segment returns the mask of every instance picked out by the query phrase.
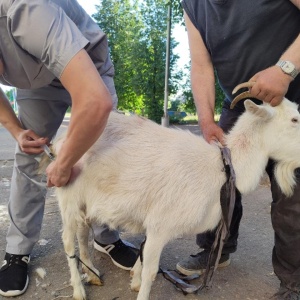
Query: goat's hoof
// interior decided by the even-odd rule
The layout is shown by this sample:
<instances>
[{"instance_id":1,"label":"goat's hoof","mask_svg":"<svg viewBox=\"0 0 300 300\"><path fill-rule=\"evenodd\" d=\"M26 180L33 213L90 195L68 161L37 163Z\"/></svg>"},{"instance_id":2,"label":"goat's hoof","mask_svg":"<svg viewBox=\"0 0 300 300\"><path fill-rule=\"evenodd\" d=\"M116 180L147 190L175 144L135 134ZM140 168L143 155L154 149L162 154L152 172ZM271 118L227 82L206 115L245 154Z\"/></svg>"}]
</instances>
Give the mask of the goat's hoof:
<instances>
[{"instance_id":1,"label":"goat's hoof","mask_svg":"<svg viewBox=\"0 0 300 300\"><path fill-rule=\"evenodd\" d=\"M75 300L85 300L87 299L86 296L85 292L83 288L79 288L81 289L75 291L74 289L73 298Z\"/></svg>"},{"instance_id":2,"label":"goat's hoof","mask_svg":"<svg viewBox=\"0 0 300 300\"><path fill-rule=\"evenodd\" d=\"M85 282L90 285L96 285L100 286L104 284L104 283L101 277L100 272L96 269L94 268L93 272L89 270L85 267L84 266L83 271L85 278Z\"/></svg>"},{"instance_id":3,"label":"goat's hoof","mask_svg":"<svg viewBox=\"0 0 300 300\"><path fill-rule=\"evenodd\" d=\"M132 291L139 292L141 285L141 281L139 280L132 280L130 287Z\"/></svg>"},{"instance_id":4,"label":"goat's hoof","mask_svg":"<svg viewBox=\"0 0 300 300\"><path fill-rule=\"evenodd\" d=\"M96 277L97 278L92 278L86 282L88 283L88 284L100 286L104 285L104 283L101 279Z\"/></svg>"}]
</instances>

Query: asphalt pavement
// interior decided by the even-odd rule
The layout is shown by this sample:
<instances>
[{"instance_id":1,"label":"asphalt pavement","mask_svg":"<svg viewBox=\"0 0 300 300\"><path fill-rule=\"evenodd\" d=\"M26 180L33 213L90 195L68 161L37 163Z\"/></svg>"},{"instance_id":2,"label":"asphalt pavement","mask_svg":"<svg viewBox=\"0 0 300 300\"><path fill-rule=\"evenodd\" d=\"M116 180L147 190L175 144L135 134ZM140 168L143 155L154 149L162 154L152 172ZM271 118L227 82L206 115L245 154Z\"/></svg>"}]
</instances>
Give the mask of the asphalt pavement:
<instances>
[{"instance_id":1,"label":"asphalt pavement","mask_svg":"<svg viewBox=\"0 0 300 300\"><path fill-rule=\"evenodd\" d=\"M237 252L231 255L231 265L226 268L217 270L214 276L212 288L185 296L180 292L168 281L159 274L154 282L151 292L151 300L203 300L220 299L231 300L235 299L242 300L254 300L269 299L277 290L279 282L273 271L271 260L271 255L273 244L273 232L270 219L270 212L271 196L267 181L261 184L256 190L243 198L244 215L241 221L239 243ZM46 204L44 221L40 239L33 251L30 264L30 282L27 293L14 299L52 300L57 299L64 299L72 294L72 289L68 286L69 276L69 271L61 239L61 220L59 210L53 189L49 189ZM136 299L136 293L131 291L129 287L130 281L129 273L114 266L106 256L99 253L92 248L92 239L90 239L90 249L95 265L104 276L105 285L101 287L97 286L86 286L88 299L109 300L117 299L122 300L131 300ZM7 214L7 204L9 197L10 181L13 165L13 155L15 143L12 137L0 125L0 245L0 261L5 254L5 237L9 222ZM194 235L175 239L165 247L161 259L161 266L166 269L174 269L177 262L191 254L200 251L196 245ZM120 236L138 246L141 242L144 236L135 236L122 232ZM198 125L178 127L189 130L197 134L199 133ZM45 278L41 277L36 270L42 267L46 272Z\"/></svg>"}]
</instances>

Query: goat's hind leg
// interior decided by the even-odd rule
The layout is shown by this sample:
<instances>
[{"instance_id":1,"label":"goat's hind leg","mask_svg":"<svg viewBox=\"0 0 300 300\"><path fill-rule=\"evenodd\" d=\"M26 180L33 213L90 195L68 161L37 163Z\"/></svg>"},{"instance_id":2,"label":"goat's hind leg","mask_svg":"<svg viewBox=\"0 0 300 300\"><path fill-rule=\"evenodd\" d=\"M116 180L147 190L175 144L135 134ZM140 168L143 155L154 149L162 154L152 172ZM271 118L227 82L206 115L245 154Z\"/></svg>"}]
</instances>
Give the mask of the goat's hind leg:
<instances>
[{"instance_id":1,"label":"goat's hind leg","mask_svg":"<svg viewBox=\"0 0 300 300\"><path fill-rule=\"evenodd\" d=\"M149 298L152 283L155 279L159 268L159 263L162 250L169 240L169 236L164 236L155 232L151 233L147 232L147 239L143 251L143 261L141 278L142 280L140 290L138 295L137 300L148 300Z\"/></svg>"},{"instance_id":2,"label":"goat's hind leg","mask_svg":"<svg viewBox=\"0 0 300 300\"><path fill-rule=\"evenodd\" d=\"M86 300L86 295L84 287L82 283L80 274L78 268L77 260L75 256L75 238L76 234L77 226L75 222L69 222L67 219L67 215L61 219L63 219L63 232L62 236L64 247L67 257L69 267L71 276L70 282L73 288L73 298L76 300Z\"/></svg>"},{"instance_id":3,"label":"goat's hind leg","mask_svg":"<svg viewBox=\"0 0 300 300\"><path fill-rule=\"evenodd\" d=\"M87 274L87 277L86 282L87 282L94 285L102 285L103 283L100 278L100 273L94 266L90 258L89 250L88 249L89 227L86 223L82 222L82 223L78 224L77 234L78 246L79 244L80 257L83 263L82 267L83 271L83 272Z\"/></svg>"}]
</instances>

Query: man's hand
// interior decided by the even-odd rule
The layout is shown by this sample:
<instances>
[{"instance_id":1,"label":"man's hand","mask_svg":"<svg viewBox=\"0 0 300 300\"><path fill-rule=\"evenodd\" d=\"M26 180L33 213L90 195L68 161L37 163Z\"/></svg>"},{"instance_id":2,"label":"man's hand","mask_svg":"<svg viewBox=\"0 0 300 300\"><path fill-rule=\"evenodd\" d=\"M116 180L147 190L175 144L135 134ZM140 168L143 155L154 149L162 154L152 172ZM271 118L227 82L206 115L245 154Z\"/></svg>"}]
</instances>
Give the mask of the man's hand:
<instances>
[{"instance_id":1,"label":"man's hand","mask_svg":"<svg viewBox=\"0 0 300 300\"><path fill-rule=\"evenodd\" d=\"M30 130L21 130L19 134L15 137L18 143L20 148L24 153L29 154L39 154L43 152L43 150L42 146L48 143L48 139L43 137L38 136L34 131Z\"/></svg>"},{"instance_id":2,"label":"man's hand","mask_svg":"<svg viewBox=\"0 0 300 300\"><path fill-rule=\"evenodd\" d=\"M269 103L273 106L276 106L280 104L285 96L288 90L290 82L294 79L290 75L284 74L281 69L277 66L273 66L256 74L248 81L255 82L255 83L251 89L250 87L250 91L253 96L265 102Z\"/></svg>"},{"instance_id":3,"label":"man's hand","mask_svg":"<svg viewBox=\"0 0 300 300\"><path fill-rule=\"evenodd\" d=\"M71 183L78 177L81 172L81 165L82 164L78 163L70 169L64 169L60 168L59 164L56 160L48 166L46 170L47 178L47 186L49 187L53 187L53 186L57 187L61 187Z\"/></svg>"},{"instance_id":4,"label":"man's hand","mask_svg":"<svg viewBox=\"0 0 300 300\"><path fill-rule=\"evenodd\" d=\"M211 124L201 125L201 127L202 133L204 138L207 142L211 144L216 142L220 142L223 145L225 145L224 134L223 130L215 123L209 123Z\"/></svg>"}]
</instances>

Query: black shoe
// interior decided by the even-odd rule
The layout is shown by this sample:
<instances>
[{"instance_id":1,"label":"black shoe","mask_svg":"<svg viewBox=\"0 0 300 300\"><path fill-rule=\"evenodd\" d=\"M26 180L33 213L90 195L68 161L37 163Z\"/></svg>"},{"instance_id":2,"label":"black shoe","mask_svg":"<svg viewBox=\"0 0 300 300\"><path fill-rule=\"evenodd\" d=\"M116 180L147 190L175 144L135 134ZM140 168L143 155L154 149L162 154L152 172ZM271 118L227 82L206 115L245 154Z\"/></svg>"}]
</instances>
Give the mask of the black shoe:
<instances>
[{"instance_id":1,"label":"black shoe","mask_svg":"<svg viewBox=\"0 0 300 300\"><path fill-rule=\"evenodd\" d=\"M117 242L108 245L102 244L94 240L94 248L99 251L108 255L109 255L113 263L120 268L126 270L131 270L131 269L134 265L137 259L139 254L139 250L132 245L131 245L127 242L125 243L124 244L120 238Z\"/></svg>"},{"instance_id":2,"label":"black shoe","mask_svg":"<svg viewBox=\"0 0 300 300\"><path fill-rule=\"evenodd\" d=\"M286 287L281 283L279 291L270 298L273 300L300 300L300 291L296 292L291 290Z\"/></svg>"},{"instance_id":3,"label":"black shoe","mask_svg":"<svg viewBox=\"0 0 300 300\"><path fill-rule=\"evenodd\" d=\"M210 253L210 251L206 250L205 250L195 255L190 255L188 258L177 263L176 268L179 272L185 275L189 276L195 274L197 274L202 275L205 271L207 266ZM230 263L230 258L229 254L222 254L219 261L218 267L225 267L229 265Z\"/></svg>"},{"instance_id":4,"label":"black shoe","mask_svg":"<svg viewBox=\"0 0 300 300\"><path fill-rule=\"evenodd\" d=\"M30 260L30 255L15 255L7 253L6 252L3 264L0 270L0 295L9 297L13 296L17 296L23 294L26 290L28 286L29 281L28 272L28 264Z\"/></svg>"}]
</instances>

